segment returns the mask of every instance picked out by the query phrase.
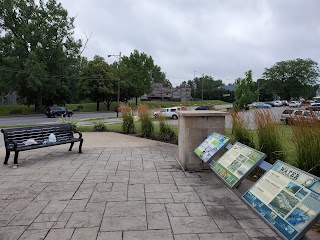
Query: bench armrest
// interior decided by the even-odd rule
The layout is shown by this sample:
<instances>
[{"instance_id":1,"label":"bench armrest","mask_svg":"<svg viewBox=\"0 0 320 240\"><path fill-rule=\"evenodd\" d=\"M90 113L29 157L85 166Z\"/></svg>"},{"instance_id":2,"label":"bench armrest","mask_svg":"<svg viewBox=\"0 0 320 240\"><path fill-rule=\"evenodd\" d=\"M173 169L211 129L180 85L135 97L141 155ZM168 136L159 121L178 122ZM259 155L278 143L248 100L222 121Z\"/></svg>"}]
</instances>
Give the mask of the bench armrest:
<instances>
[{"instance_id":1,"label":"bench armrest","mask_svg":"<svg viewBox=\"0 0 320 240\"><path fill-rule=\"evenodd\" d=\"M79 134L79 139L82 139L82 133L78 131L72 131L75 133Z\"/></svg>"},{"instance_id":2,"label":"bench armrest","mask_svg":"<svg viewBox=\"0 0 320 240\"><path fill-rule=\"evenodd\" d=\"M5 147L7 148L10 143L11 143L15 146L13 148L14 150L17 149L17 141L13 140L9 140L5 139Z\"/></svg>"}]
</instances>

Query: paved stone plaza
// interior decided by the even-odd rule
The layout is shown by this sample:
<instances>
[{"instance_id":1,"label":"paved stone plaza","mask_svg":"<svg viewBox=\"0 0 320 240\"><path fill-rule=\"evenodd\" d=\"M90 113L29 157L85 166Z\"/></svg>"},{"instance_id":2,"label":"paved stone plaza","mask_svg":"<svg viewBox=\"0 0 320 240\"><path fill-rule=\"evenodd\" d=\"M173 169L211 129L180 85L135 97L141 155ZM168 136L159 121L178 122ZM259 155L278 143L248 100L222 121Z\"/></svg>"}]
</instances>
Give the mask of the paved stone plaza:
<instances>
[{"instance_id":1,"label":"paved stone plaza","mask_svg":"<svg viewBox=\"0 0 320 240\"><path fill-rule=\"evenodd\" d=\"M277 235L252 211L243 203L237 195L223 185L211 172L194 173L182 172L177 161L178 146L132 137L127 138L127 143L123 142L122 136L104 134L97 137L91 134L91 140L86 141L86 134L82 154L77 153L77 143L73 152L67 152L68 145L29 151L20 153L19 169L12 169L13 161L11 156L8 166L0 165L0 239L57 240L75 239L121 240L149 239L156 240L174 240L269 239L280 239ZM99 144L95 144L93 139L100 139ZM101 143L102 136L106 136L106 141ZM136 145L140 140L144 143ZM1 161L4 155L2 150Z\"/></svg>"}]
</instances>

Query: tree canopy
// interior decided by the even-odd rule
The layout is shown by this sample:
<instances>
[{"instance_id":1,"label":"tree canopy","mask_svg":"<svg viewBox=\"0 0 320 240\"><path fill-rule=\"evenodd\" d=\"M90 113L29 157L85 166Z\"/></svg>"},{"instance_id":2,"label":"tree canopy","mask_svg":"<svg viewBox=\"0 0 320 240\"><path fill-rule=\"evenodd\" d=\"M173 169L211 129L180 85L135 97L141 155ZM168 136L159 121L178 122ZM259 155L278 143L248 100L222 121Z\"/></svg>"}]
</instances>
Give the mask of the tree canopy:
<instances>
[{"instance_id":1,"label":"tree canopy","mask_svg":"<svg viewBox=\"0 0 320 240\"><path fill-rule=\"evenodd\" d=\"M107 102L113 101L116 97L117 91L117 82L116 77L114 77L112 68L106 63L104 58L100 56L95 56L93 60L88 62L87 66L85 66L83 70L81 75L81 79L78 86L78 90L80 94L81 98L86 99L86 98L97 103L97 111L99 111L100 102L108 101Z\"/></svg>"},{"instance_id":2,"label":"tree canopy","mask_svg":"<svg viewBox=\"0 0 320 240\"><path fill-rule=\"evenodd\" d=\"M6 81L8 87L4 90L8 92L16 90L24 103L30 105L35 103L35 110L40 111L43 105L49 105L53 103L63 103L69 100L71 95L69 81L67 75L70 69L79 60L81 44L80 40L76 41L73 37L74 19L69 17L67 10L64 9L61 4L54 0L41 0L37 1L31 0L0 0L0 30L2 33L0 36L0 53L1 73L0 81Z\"/></svg>"},{"instance_id":3,"label":"tree canopy","mask_svg":"<svg viewBox=\"0 0 320 240\"><path fill-rule=\"evenodd\" d=\"M275 94L281 97L281 99L285 99L289 100L292 98L297 98L302 96L306 96L307 89L311 86L315 85L319 76L320 72L319 73L318 63L313 60L309 59L303 59L297 58L297 59L285 61L278 62L270 68L266 68L263 74L263 78L268 81L268 88Z\"/></svg>"},{"instance_id":4,"label":"tree canopy","mask_svg":"<svg viewBox=\"0 0 320 240\"><path fill-rule=\"evenodd\" d=\"M255 92L256 84L253 82L252 77L252 70L248 70L250 71L245 72L245 77L236 79L235 84L235 104L236 108L241 109L245 106L257 100L258 96L258 92L256 90Z\"/></svg>"},{"instance_id":5,"label":"tree canopy","mask_svg":"<svg viewBox=\"0 0 320 240\"><path fill-rule=\"evenodd\" d=\"M152 57L144 53L139 53L138 49L133 51L129 57L123 55L121 62L121 93L127 89L127 97L128 99L132 98L136 98L136 102L137 104L137 99L146 93L150 93L152 89L151 90L152 76L152 72L155 66Z\"/></svg>"}]
</instances>

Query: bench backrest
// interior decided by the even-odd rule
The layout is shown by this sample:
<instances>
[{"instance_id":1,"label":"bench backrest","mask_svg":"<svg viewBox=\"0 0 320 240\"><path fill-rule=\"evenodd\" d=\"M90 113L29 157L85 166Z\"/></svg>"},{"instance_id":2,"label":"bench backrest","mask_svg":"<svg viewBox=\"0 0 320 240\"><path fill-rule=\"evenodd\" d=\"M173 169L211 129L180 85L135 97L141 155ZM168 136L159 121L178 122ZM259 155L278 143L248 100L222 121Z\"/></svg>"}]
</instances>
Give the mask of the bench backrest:
<instances>
[{"instance_id":1,"label":"bench backrest","mask_svg":"<svg viewBox=\"0 0 320 240\"><path fill-rule=\"evenodd\" d=\"M14 140L17 141L18 145L22 145L24 141L28 140L29 139L34 139L38 142L43 142L44 140L48 140L50 133L54 133L57 139L57 141L61 141L68 140L72 139L73 137L72 125L69 123L63 123L65 124L60 124L42 125L26 127L14 128L1 129L1 131L4 135L4 140L8 140L10 141Z\"/></svg>"}]
</instances>

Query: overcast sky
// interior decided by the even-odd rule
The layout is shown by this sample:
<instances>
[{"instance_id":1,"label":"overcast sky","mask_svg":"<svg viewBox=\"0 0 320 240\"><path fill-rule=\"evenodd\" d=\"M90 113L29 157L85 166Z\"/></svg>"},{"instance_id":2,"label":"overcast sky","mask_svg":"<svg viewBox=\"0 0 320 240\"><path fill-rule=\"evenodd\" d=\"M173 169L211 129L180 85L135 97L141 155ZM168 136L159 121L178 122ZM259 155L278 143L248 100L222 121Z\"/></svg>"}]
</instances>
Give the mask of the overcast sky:
<instances>
[{"instance_id":1,"label":"overcast sky","mask_svg":"<svg viewBox=\"0 0 320 240\"><path fill-rule=\"evenodd\" d=\"M310 58L320 63L320 1L316 0L89 0L59 0L68 11L70 16L76 17L75 24L75 37L85 39L85 35L92 35L83 54L90 60L96 55L104 56L109 63L117 60L108 58L107 54L121 54L129 56L134 49L152 56L155 64L159 65L173 85L179 85L182 81L192 79L203 73L211 76L215 79L222 79L224 83L233 83L236 78L244 76L244 72L251 69L255 80L261 77L265 67L270 67L278 61L300 58Z\"/></svg>"}]
</instances>

